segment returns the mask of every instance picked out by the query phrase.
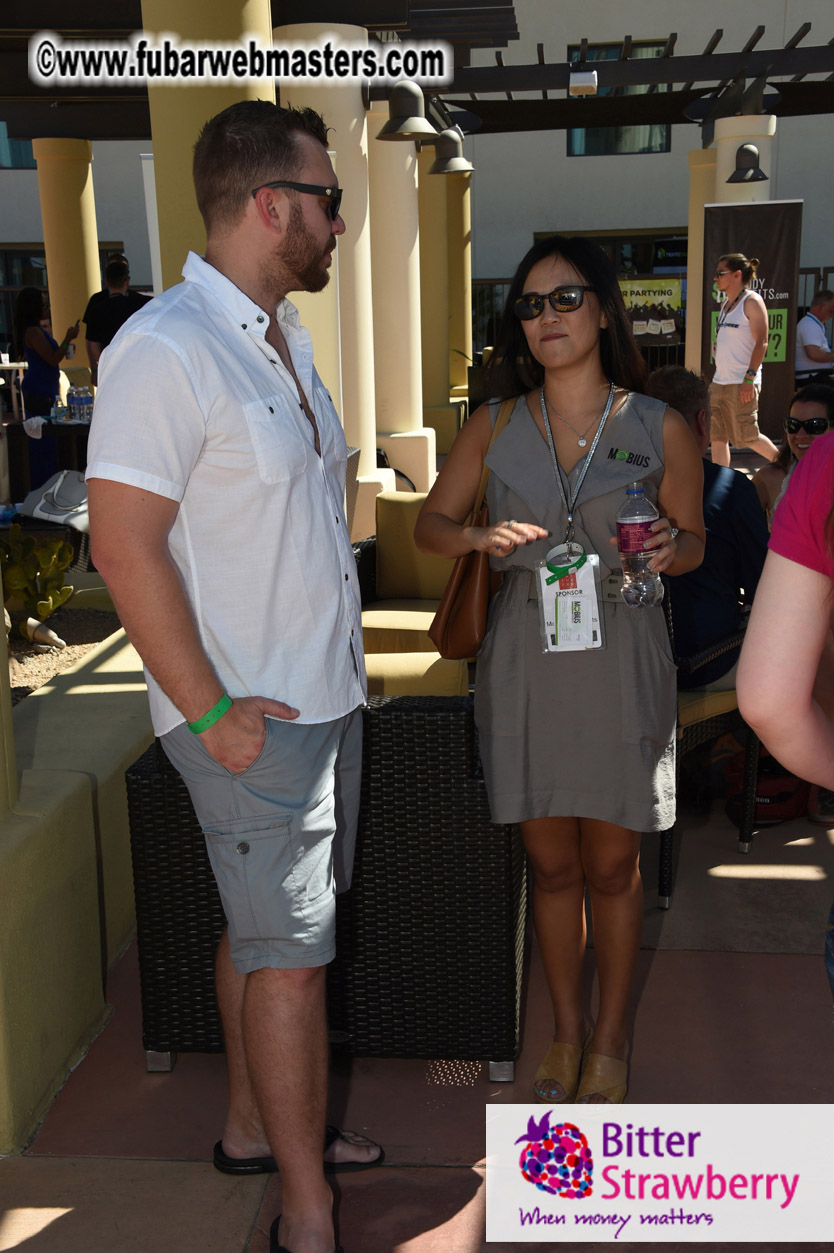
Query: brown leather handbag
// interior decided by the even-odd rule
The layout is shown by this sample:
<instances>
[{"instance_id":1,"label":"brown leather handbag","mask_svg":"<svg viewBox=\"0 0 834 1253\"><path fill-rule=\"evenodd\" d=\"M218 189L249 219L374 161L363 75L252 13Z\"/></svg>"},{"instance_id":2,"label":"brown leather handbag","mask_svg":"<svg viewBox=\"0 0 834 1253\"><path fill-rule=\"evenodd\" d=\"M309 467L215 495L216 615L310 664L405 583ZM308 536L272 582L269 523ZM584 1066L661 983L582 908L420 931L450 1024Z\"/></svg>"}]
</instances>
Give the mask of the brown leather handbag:
<instances>
[{"instance_id":1,"label":"brown leather handbag","mask_svg":"<svg viewBox=\"0 0 834 1253\"><path fill-rule=\"evenodd\" d=\"M496 578L489 565L489 554L485 551L472 551L456 559L437 611L428 632L441 657L455 660L472 658L477 654L485 635L489 602L500 581L500 575ZM485 494L490 471L485 461L473 509L467 524L479 527L488 527L489 517ZM510 398L502 403L492 431L490 446L509 420L516 398Z\"/></svg>"}]
</instances>

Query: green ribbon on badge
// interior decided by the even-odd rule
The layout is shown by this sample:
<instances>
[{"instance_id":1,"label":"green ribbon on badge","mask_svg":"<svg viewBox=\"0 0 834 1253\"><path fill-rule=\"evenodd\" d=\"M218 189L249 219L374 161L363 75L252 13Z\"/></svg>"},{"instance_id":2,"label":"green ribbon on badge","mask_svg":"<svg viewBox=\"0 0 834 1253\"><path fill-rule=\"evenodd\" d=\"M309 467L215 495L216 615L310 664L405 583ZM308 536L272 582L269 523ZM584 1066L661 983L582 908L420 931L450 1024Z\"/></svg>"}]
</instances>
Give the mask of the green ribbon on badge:
<instances>
[{"instance_id":1,"label":"green ribbon on badge","mask_svg":"<svg viewBox=\"0 0 834 1253\"><path fill-rule=\"evenodd\" d=\"M587 561L587 555L583 552L579 558L570 564L558 567L553 565L548 561L545 562L547 568L552 574L544 581L548 587L554 582L564 577L569 573L579 569Z\"/></svg>"}]
</instances>

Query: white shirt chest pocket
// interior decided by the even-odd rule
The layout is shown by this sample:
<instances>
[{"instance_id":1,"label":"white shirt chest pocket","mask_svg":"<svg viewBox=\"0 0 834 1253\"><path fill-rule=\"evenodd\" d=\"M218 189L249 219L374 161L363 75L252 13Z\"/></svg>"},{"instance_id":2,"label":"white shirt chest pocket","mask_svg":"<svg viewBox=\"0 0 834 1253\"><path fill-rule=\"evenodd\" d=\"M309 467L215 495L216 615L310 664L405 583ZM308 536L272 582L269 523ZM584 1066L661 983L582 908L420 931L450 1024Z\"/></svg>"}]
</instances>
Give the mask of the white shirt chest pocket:
<instances>
[{"instance_id":1,"label":"white shirt chest pocket","mask_svg":"<svg viewBox=\"0 0 834 1253\"><path fill-rule=\"evenodd\" d=\"M287 400L284 396L275 395L244 404L244 410L247 427L256 458L260 477L264 482L272 484L286 482L303 473L307 466L309 453L313 451L311 427L309 444L305 439L298 420L288 412ZM299 408L299 413L306 424L307 420Z\"/></svg>"}]
</instances>

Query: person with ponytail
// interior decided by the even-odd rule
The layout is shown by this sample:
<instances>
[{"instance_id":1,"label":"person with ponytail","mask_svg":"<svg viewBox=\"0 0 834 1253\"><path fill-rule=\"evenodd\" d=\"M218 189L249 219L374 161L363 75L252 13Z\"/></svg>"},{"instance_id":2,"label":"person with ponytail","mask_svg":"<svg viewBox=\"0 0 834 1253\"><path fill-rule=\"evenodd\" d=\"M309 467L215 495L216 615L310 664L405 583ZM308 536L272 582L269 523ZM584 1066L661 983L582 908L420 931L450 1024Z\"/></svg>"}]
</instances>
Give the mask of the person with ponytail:
<instances>
[{"instance_id":1,"label":"person with ponytail","mask_svg":"<svg viewBox=\"0 0 834 1253\"><path fill-rule=\"evenodd\" d=\"M770 462L777 458L778 450L771 440L760 432L757 417L763 363L768 343L768 314L763 299L751 288L759 262L757 258L748 259L741 252L721 256L714 277L716 287L723 297L713 344L714 376L710 391L712 407L711 451L713 464L730 466L730 442L738 449L747 445Z\"/></svg>"}]
</instances>

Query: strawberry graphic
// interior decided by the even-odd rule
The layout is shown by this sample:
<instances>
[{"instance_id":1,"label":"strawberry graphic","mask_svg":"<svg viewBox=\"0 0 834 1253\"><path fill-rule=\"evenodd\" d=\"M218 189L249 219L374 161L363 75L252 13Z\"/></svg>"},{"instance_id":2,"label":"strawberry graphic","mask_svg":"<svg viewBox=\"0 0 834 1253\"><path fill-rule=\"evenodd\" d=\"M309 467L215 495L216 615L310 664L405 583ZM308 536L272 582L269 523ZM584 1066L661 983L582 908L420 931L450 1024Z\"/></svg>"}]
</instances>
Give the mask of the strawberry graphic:
<instances>
[{"instance_id":1,"label":"strawberry graphic","mask_svg":"<svg viewBox=\"0 0 834 1253\"><path fill-rule=\"evenodd\" d=\"M539 1189L552 1194L571 1199L582 1199L592 1196L593 1157L585 1136L576 1125L567 1123L550 1124L551 1110L537 1122L533 1115L529 1118L526 1132L514 1142L523 1144L519 1164L523 1177Z\"/></svg>"}]
</instances>

